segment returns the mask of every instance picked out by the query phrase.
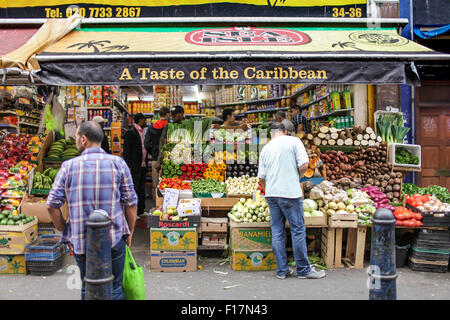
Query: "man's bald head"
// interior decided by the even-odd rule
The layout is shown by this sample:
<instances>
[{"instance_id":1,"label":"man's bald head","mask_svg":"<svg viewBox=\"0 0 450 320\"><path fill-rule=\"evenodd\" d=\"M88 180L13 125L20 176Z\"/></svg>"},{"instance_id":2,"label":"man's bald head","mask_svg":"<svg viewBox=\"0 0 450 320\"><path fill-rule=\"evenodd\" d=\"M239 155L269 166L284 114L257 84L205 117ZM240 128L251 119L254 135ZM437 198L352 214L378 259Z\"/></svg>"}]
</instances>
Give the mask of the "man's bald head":
<instances>
[{"instance_id":1,"label":"man's bald head","mask_svg":"<svg viewBox=\"0 0 450 320\"><path fill-rule=\"evenodd\" d=\"M78 134L81 138L81 136L85 136L89 142L94 143L101 143L104 137L104 134L102 128L97 122L93 121L86 121L88 122L84 122L79 126L78 130Z\"/></svg>"}]
</instances>

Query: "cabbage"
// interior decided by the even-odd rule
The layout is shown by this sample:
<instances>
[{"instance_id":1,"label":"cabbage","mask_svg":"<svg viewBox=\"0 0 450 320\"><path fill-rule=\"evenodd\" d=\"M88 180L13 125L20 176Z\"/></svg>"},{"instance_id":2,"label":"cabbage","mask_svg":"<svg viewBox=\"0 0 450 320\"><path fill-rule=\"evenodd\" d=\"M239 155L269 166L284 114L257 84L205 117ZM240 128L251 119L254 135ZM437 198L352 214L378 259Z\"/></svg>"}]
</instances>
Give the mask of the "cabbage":
<instances>
[{"instance_id":1,"label":"cabbage","mask_svg":"<svg viewBox=\"0 0 450 320\"><path fill-rule=\"evenodd\" d=\"M324 215L322 211L315 210L310 213L314 216L322 216Z\"/></svg>"},{"instance_id":2,"label":"cabbage","mask_svg":"<svg viewBox=\"0 0 450 320\"><path fill-rule=\"evenodd\" d=\"M318 206L316 202L314 200L310 199L305 199L303 202L303 207L304 211L312 212L313 210L317 210Z\"/></svg>"}]
</instances>

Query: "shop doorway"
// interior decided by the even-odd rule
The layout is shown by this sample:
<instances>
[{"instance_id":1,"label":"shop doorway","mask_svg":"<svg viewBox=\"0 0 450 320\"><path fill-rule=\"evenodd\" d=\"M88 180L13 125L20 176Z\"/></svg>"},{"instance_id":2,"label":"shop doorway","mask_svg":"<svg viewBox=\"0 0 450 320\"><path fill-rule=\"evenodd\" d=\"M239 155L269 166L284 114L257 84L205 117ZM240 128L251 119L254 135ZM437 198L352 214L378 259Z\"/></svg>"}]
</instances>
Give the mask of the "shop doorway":
<instances>
[{"instance_id":1,"label":"shop doorway","mask_svg":"<svg viewBox=\"0 0 450 320\"><path fill-rule=\"evenodd\" d=\"M419 186L424 187L431 185L440 185L450 189L450 81L431 81L429 82L423 82L421 87L417 89L417 144L422 145L422 171L418 175L418 182Z\"/></svg>"}]
</instances>

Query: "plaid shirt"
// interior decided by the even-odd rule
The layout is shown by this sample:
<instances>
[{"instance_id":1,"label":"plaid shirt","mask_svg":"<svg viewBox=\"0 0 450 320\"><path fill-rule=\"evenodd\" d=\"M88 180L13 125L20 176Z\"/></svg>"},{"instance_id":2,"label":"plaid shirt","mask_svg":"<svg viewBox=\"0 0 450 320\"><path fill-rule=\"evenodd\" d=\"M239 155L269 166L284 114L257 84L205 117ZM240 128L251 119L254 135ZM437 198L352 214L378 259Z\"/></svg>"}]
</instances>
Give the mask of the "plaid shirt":
<instances>
[{"instance_id":1,"label":"plaid shirt","mask_svg":"<svg viewBox=\"0 0 450 320\"><path fill-rule=\"evenodd\" d=\"M298 115L294 116L293 121L295 129L296 132L299 124L303 124L303 131L306 133L311 133L310 126L309 128L309 123L307 119L304 115L300 114L296 114Z\"/></svg>"},{"instance_id":2,"label":"plaid shirt","mask_svg":"<svg viewBox=\"0 0 450 320\"><path fill-rule=\"evenodd\" d=\"M54 208L59 208L64 204L66 196L70 213L62 234L62 241L72 243L75 254L85 254L86 224L89 215L93 210L102 209L108 213L112 221L112 226L110 230L111 247L115 246L124 235L131 234L124 213L124 207L137 206L137 196L134 189L131 175L128 167L123 159L117 156L107 154L100 148L88 148L78 157L64 162L54 182L47 200L47 205Z\"/></svg>"}]
</instances>

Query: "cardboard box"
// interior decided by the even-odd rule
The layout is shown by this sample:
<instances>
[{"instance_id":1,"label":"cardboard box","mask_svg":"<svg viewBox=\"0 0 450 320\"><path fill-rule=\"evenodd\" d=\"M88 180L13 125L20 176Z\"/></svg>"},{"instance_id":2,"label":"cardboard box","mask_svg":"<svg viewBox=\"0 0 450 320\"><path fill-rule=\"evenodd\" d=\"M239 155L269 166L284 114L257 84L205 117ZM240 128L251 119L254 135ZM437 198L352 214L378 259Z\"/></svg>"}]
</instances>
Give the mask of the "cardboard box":
<instances>
[{"instance_id":1,"label":"cardboard box","mask_svg":"<svg viewBox=\"0 0 450 320\"><path fill-rule=\"evenodd\" d=\"M152 250L151 252L150 265L150 270L153 272L195 272L197 269L197 251L166 251L162 250L158 251Z\"/></svg>"},{"instance_id":2,"label":"cardboard box","mask_svg":"<svg viewBox=\"0 0 450 320\"><path fill-rule=\"evenodd\" d=\"M38 230L37 220L34 221L22 226L1 226L0 233L0 255L10 255L12 254L17 255L23 254L25 250L25 245L30 243L38 239ZM21 228L21 231L9 231L4 228Z\"/></svg>"},{"instance_id":3,"label":"cardboard box","mask_svg":"<svg viewBox=\"0 0 450 320\"><path fill-rule=\"evenodd\" d=\"M0 255L0 275L10 274L11 275L26 275L26 266L25 257L22 253L22 255Z\"/></svg>"},{"instance_id":4,"label":"cardboard box","mask_svg":"<svg viewBox=\"0 0 450 320\"><path fill-rule=\"evenodd\" d=\"M232 250L231 268L235 271L270 271L276 269L276 261L274 256L272 250Z\"/></svg>"},{"instance_id":5,"label":"cardboard box","mask_svg":"<svg viewBox=\"0 0 450 320\"><path fill-rule=\"evenodd\" d=\"M201 216L201 199L180 199L178 205L177 209L178 215L179 217L196 216Z\"/></svg>"},{"instance_id":6,"label":"cardboard box","mask_svg":"<svg viewBox=\"0 0 450 320\"><path fill-rule=\"evenodd\" d=\"M228 219L226 218L212 218L202 217L201 220L201 228L202 232L225 232L225 234L228 230Z\"/></svg>"},{"instance_id":7,"label":"cardboard box","mask_svg":"<svg viewBox=\"0 0 450 320\"><path fill-rule=\"evenodd\" d=\"M200 216L193 216L185 217L189 220L183 221L185 220L177 221L165 220L161 220L159 216L153 215L147 217L147 227L152 228L198 228L200 225Z\"/></svg>"},{"instance_id":8,"label":"cardboard box","mask_svg":"<svg viewBox=\"0 0 450 320\"><path fill-rule=\"evenodd\" d=\"M202 235L202 245L212 245L223 246L227 244L227 233L219 233L203 232Z\"/></svg>"},{"instance_id":9,"label":"cardboard box","mask_svg":"<svg viewBox=\"0 0 450 320\"><path fill-rule=\"evenodd\" d=\"M37 196L32 196L26 195L23 199L21 207L20 212L28 216L37 216L39 223L51 223L52 221L49 214L47 209L46 198ZM61 207L62 214L64 219L68 219L69 213L67 202Z\"/></svg>"},{"instance_id":10,"label":"cardboard box","mask_svg":"<svg viewBox=\"0 0 450 320\"><path fill-rule=\"evenodd\" d=\"M272 249L271 227L233 227L233 225L230 229L230 243L233 250L239 249L240 250L257 250Z\"/></svg>"},{"instance_id":11,"label":"cardboard box","mask_svg":"<svg viewBox=\"0 0 450 320\"><path fill-rule=\"evenodd\" d=\"M186 251L197 250L198 241L196 228L151 228L150 236L151 240L151 250L177 250Z\"/></svg>"}]
</instances>

